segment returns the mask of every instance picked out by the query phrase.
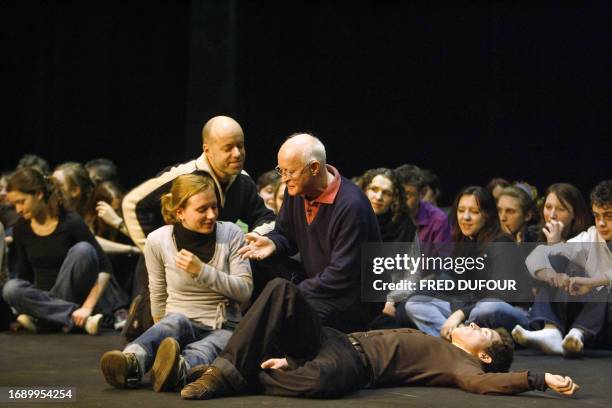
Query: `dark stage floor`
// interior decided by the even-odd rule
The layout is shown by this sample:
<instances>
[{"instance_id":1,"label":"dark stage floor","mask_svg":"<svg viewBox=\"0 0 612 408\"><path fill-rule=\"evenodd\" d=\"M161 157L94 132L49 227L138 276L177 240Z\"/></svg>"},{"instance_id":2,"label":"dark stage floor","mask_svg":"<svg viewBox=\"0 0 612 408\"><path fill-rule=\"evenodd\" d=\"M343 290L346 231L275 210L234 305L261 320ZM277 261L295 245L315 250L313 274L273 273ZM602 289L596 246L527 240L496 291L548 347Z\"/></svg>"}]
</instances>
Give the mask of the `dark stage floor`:
<instances>
[{"instance_id":1,"label":"dark stage floor","mask_svg":"<svg viewBox=\"0 0 612 408\"><path fill-rule=\"evenodd\" d=\"M447 388L415 387L393 388L361 391L338 400L312 400L259 396L236 397L207 401L182 401L176 393L154 393L148 383L138 390L116 390L105 383L98 366L98 361L103 352L121 346L121 338L110 332L98 337L79 335L48 334L44 335L16 334L0 332L0 386L45 386L56 385L77 387L77 403L53 403L52 406L146 407L192 406L221 407L225 408L258 406L267 407L329 407L340 408L408 406L413 407L484 407L488 408L517 407L589 407L612 407L612 352L590 352L583 360L565 360L560 357L547 357L531 351L522 350L517 353L514 369L531 368L537 370L570 375L582 387L575 398L569 399L558 396L550 391L543 393L532 392L516 396L484 396L469 394L460 390ZM31 404L22 402L4 406L24 407L29 406L41 407L41 403Z\"/></svg>"}]
</instances>

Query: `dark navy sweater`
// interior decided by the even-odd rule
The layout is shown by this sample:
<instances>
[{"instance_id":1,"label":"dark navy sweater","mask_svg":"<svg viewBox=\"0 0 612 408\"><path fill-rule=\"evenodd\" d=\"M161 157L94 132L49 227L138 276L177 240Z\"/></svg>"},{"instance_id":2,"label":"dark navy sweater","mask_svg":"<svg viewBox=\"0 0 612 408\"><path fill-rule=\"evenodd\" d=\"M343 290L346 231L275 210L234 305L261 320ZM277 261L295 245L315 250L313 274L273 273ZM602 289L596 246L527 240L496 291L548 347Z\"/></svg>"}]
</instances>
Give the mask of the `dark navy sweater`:
<instances>
[{"instance_id":1,"label":"dark navy sweater","mask_svg":"<svg viewBox=\"0 0 612 408\"><path fill-rule=\"evenodd\" d=\"M362 244L368 242L381 242L378 223L368 200L362 191L348 179L341 177L341 183L333 205L321 204L312 223L308 226L304 206L304 198L300 196L292 197L285 192L283 204L276 220L275 229L266 235L276 244L276 254L291 255L300 252L307 279L301 282L298 287L302 293L311 298L331 298L348 295L359 295L361 278L360 265Z\"/></svg>"}]
</instances>

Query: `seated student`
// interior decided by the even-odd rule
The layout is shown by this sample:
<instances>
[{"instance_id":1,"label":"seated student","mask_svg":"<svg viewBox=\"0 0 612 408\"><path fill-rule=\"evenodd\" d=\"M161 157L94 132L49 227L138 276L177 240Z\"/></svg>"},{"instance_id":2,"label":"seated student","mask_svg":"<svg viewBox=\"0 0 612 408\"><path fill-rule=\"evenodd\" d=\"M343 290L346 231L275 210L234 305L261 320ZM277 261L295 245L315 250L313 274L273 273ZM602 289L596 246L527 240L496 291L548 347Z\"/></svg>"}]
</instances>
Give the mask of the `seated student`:
<instances>
[{"instance_id":1,"label":"seated student","mask_svg":"<svg viewBox=\"0 0 612 408\"><path fill-rule=\"evenodd\" d=\"M508 245L513 242L512 238L500 231L499 221L493 198L484 188L478 186L466 187L457 195L453 207L453 240L455 244L452 255L453 258L476 258L487 254L486 269L481 272L472 269L463 279L516 279L517 287L524 288L529 284L529 276L523 265L521 253L517 245ZM419 295L411 297L399 311L400 321L405 310L406 317L416 324L417 328L428 334L449 339L452 331L465 321L478 323L487 327L503 327L510 330L518 324L527 325L527 305L520 303L514 305L490 297L486 290L476 293L468 292L456 293L449 299L434 293L433 296ZM507 243L504 245L491 245L491 243Z\"/></svg>"},{"instance_id":2,"label":"seated student","mask_svg":"<svg viewBox=\"0 0 612 408\"><path fill-rule=\"evenodd\" d=\"M257 190L259 195L263 200L266 207L274 211L275 207L274 199L275 195L276 188L280 182L280 177L277 172L273 169L266 172L259 176L256 183L257 185Z\"/></svg>"},{"instance_id":3,"label":"seated student","mask_svg":"<svg viewBox=\"0 0 612 408\"><path fill-rule=\"evenodd\" d=\"M53 173L53 177L58 181L64 195L64 201L66 208L79 214L84 220L86 216L85 208L94 186L87 171L82 164L75 162L66 162L56 167Z\"/></svg>"},{"instance_id":4,"label":"seated student","mask_svg":"<svg viewBox=\"0 0 612 408\"><path fill-rule=\"evenodd\" d=\"M239 304L249 299L252 291L252 276L249 262L240 258L236 252L244 244L244 236L239 227L229 222L217 222L218 210L214 182L210 177L196 174L180 175L173 181L170 192L162 196L162 211L165 221L171 224L162 227L149 234L144 250L148 274L152 315L156 323L121 351L109 351L103 355L100 362L102 371L107 382L118 388L132 387L140 382L144 374L151 370L151 380L155 391L171 391L184 384L187 372L193 366L211 363L226 344L232 333L232 329L241 318Z\"/></svg>"},{"instance_id":5,"label":"seated student","mask_svg":"<svg viewBox=\"0 0 612 408\"><path fill-rule=\"evenodd\" d=\"M529 271L536 278L549 284L540 289L530 314L530 326L541 330L530 331L517 326L512 333L517 342L526 346L540 349L546 353L572 355L580 354L585 344L595 339L603 327L605 316L607 295L612 285L612 253L609 246L612 241L612 179L598 184L591 193L591 205L596 225L563 243L550 246L538 246L526 260ZM569 276L554 270L550 261L550 256L563 256L581 269L585 276Z\"/></svg>"},{"instance_id":6,"label":"seated student","mask_svg":"<svg viewBox=\"0 0 612 408\"><path fill-rule=\"evenodd\" d=\"M410 217L405 201L403 188L393 171L385 168L367 170L359 179L359 184L369 200L378 222L381 233L382 242L412 242L414 243L405 249L410 252L412 256L420 256L418 237L415 226ZM387 296L387 301L383 310L384 314L395 316L395 303L406 299L409 293L404 291L392 291Z\"/></svg>"},{"instance_id":7,"label":"seated student","mask_svg":"<svg viewBox=\"0 0 612 408\"><path fill-rule=\"evenodd\" d=\"M94 188L84 209L85 221L101 246L111 261L115 277L121 288L126 293L132 293L134 272L138 260L138 256L141 252L139 248L133 245L121 216L121 202L123 194L117 185L109 181L105 181L100 183ZM127 310L121 310L116 314L115 329L121 329L126 322Z\"/></svg>"},{"instance_id":8,"label":"seated student","mask_svg":"<svg viewBox=\"0 0 612 408\"><path fill-rule=\"evenodd\" d=\"M544 390L548 387L566 396L572 396L580 387L569 377L531 371L508 372L513 359L513 343L506 330L482 329L474 324L453 330L452 343L412 329L379 330L367 332L344 334L327 327L322 327L317 315L296 287L285 280L275 279L269 283L235 331L227 346L199 378L182 389L181 397L185 399L209 399L222 396L258 392L270 395L312 398L327 398L338 397L363 388L376 388L400 386L436 386L457 387L469 392L484 394L514 394L532 390ZM285 358L269 358L281 354Z\"/></svg>"},{"instance_id":9,"label":"seated student","mask_svg":"<svg viewBox=\"0 0 612 408\"><path fill-rule=\"evenodd\" d=\"M94 188L84 209L84 219L106 252L115 253L140 253L140 250L135 245L125 245L131 241L123 219L120 214L121 212L121 204L123 197L123 193L115 183L106 181L100 183ZM115 245L120 242L125 242L123 245Z\"/></svg>"},{"instance_id":10,"label":"seated student","mask_svg":"<svg viewBox=\"0 0 612 408\"><path fill-rule=\"evenodd\" d=\"M12 245L13 239L12 234L13 228L21 218L12 204L8 201L6 187L8 178L11 173L2 173L0 176L0 222L3 226L5 235L4 242L7 253L5 259L8 278L15 278L16 259Z\"/></svg>"},{"instance_id":11,"label":"seated student","mask_svg":"<svg viewBox=\"0 0 612 408\"><path fill-rule=\"evenodd\" d=\"M550 244L567 241L568 238L573 237L588 229L592 224L592 218L589 213L587 205L580 191L573 185L566 183L557 183L549 186L544 196L545 201L542 210L539 226L535 228L538 235L537 242L546 242Z\"/></svg>"},{"instance_id":12,"label":"seated student","mask_svg":"<svg viewBox=\"0 0 612 408\"><path fill-rule=\"evenodd\" d=\"M534 201L522 183L517 185L506 187L500 190L497 200L497 207L500 224L503 231L514 237L516 242L532 242L537 240L537 234L532 233L532 231L528 229L528 225L536 215L537 211Z\"/></svg>"},{"instance_id":13,"label":"seated student","mask_svg":"<svg viewBox=\"0 0 612 408\"><path fill-rule=\"evenodd\" d=\"M426 169L422 169L423 176L424 182L424 187L421 193L421 200L429 203L437 207L438 207L438 200L441 195L440 186L440 182L439 178L436 174L431 171Z\"/></svg>"},{"instance_id":14,"label":"seated student","mask_svg":"<svg viewBox=\"0 0 612 408\"><path fill-rule=\"evenodd\" d=\"M437 246L434 244L442 244L451 242L450 227L447 216L442 210L427 202L420 200L421 194L425 185L424 177L421 169L416 166L407 164L399 167L394 170L395 175L403 186L406 197L406 203L413 221L417 228L419 240L426 255L448 255L447 250L447 246Z\"/></svg>"},{"instance_id":15,"label":"seated student","mask_svg":"<svg viewBox=\"0 0 612 408\"><path fill-rule=\"evenodd\" d=\"M392 170L384 168L378 168L366 171L360 179L360 186L368 198L378 222L381 232L381 237L383 242L412 242L419 239L416 234L416 228L410 217L405 201L405 195L402 187Z\"/></svg>"},{"instance_id":16,"label":"seated student","mask_svg":"<svg viewBox=\"0 0 612 408\"><path fill-rule=\"evenodd\" d=\"M26 168L33 168L37 170L46 176L49 175L50 171L49 165L47 161L43 158L34 154L24 154L20 159L16 167L16 170L20 170Z\"/></svg>"},{"instance_id":17,"label":"seated student","mask_svg":"<svg viewBox=\"0 0 612 408\"><path fill-rule=\"evenodd\" d=\"M502 189L511 186L511 184L508 180L501 178L492 178L488 183L486 186L486 190L492 195L495 200L497 200Z\"/></svg>"},{"instance_id":18,"label":"seated student","mask_svg":"<svg viewBox=\"0 0 612 408\"><path fill-rule=\"evenodd\" d=\"M119 183L117 166L111 160L104 158L99 158L88 161L84 166L88 173L91 180L96 186L103 182L109 181L116 184Z\"/></svg>"},{"instance_id":19,"label":"seated student","mask_svg":"<svg viewBox=\"0 0 612 408\"><path fill-rule=\"evenodd\" d=\"M274 207L273 209L274 213L278 215L282 206L284 199L285 191L287 186L285 182L280 182L276 185L274 193Z\"/></svg>"},{"instance_id":20,"label":"seated student","mask_svg":"<svg viewBox=\"0 0 612 408\"><path fill-rule=\"evenodd\" d=\"M4 173L0 175L0 221L4 226L6 230L11 230L20 218L19 214L15 210L7 198L7 190L6 192L7 181L10 174L8 173ZM8 236L12 235L9 232Z\"/></svg>"},{"instance_id":21,"label":"seated student","mask_svg":"<svg viewBox=\"0 0 612 408\"><path fill-rule=\"evenodd\" d=\"M126 305L128 301L111 276L112 268L109 261L85 223L76 213L64 210L60 192L52 179L45 178L40 172L32 168L25 168L14 173L8 180L8 197L22 218L14 228L13 234L18 263L17 267L18 279L13 279L6 283L3 290L3 296L7 303L20 313L17 320L23 328L35 332L43 326L50 328L62 328L66 332L75 327L80 327L90 334L97 334L103 314L110 315L116 310Z\"/></svg>"},{"instance_id":22,"label":"seated student","mask_svg":"<svg viewBox=\"0 0 612 408\"><path fill-rule=\"evenodd\" d=\"M8 278L7 257L7 253L8 255L5 239L5 233L3 224L0 221L0 290L2 289ZM8 329L10 324L12 320L12 314L9 307L3 299L4 298L0 297L0 331Z\"/></svg>"}]
</instances>

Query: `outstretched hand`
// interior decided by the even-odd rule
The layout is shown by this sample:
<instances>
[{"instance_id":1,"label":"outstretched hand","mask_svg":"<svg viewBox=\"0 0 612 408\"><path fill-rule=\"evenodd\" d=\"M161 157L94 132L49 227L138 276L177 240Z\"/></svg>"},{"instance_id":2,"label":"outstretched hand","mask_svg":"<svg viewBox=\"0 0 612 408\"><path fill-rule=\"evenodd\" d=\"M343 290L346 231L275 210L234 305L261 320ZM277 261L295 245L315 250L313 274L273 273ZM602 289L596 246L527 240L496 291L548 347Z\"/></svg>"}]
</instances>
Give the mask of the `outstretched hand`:
<instances>
[{"instance_id":1,"label":"outstretched hand","mask_svg":"<svg viewBox=\"0 0 612 408\"><path fill-rule=\"evenodd\" d=\"M568 376L554 375L555 374L545 373L545 381L548 387L564 396L571 396L575 394L580 388L579 384L574 383L572 379Z\"/></svg>"},{"instance_id":2,"label":"outstretched hand","mask_svg":"<svg viewBox=\"0 0 612 408\"><path fill-rule=\"evenodd\" d=\"M256 233L249 233L245 235L246 245L239 249L236 253L243 259L250 259L261 260L266 258L274 253L276 249L274 242L270 239L264 236L262 236Z\"/></svg>"}]
</instances>

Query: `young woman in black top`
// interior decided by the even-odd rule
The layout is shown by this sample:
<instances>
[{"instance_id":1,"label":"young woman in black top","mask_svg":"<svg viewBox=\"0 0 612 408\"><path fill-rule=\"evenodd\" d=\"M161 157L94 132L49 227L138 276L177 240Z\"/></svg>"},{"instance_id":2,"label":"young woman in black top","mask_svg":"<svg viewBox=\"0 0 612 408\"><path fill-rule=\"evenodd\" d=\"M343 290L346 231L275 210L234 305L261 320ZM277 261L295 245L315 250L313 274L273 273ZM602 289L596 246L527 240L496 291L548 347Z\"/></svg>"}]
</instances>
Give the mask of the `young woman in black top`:
<instances>
[{"instance_id":1,"label":"young woman in black top","mask_svg":"<svg viewBox=\"0 0 612 408\"><path fill-rule=\"evenodd\" d=\"M32 168L26 168L16 172L8 179L7 196L22 218L14 228L13 236L18 259L17 272L18 278L7 282L3 290L3 296L7 303L20 313L17 320L25 329L36 332L42 328L60 328L67 332L78 326L93 335L98 333L103 314L110 314L128 301L111 278L111 264L85 223L77 213L64 210L60 193L54 182Z\"/></svg>"}]
</instances>

